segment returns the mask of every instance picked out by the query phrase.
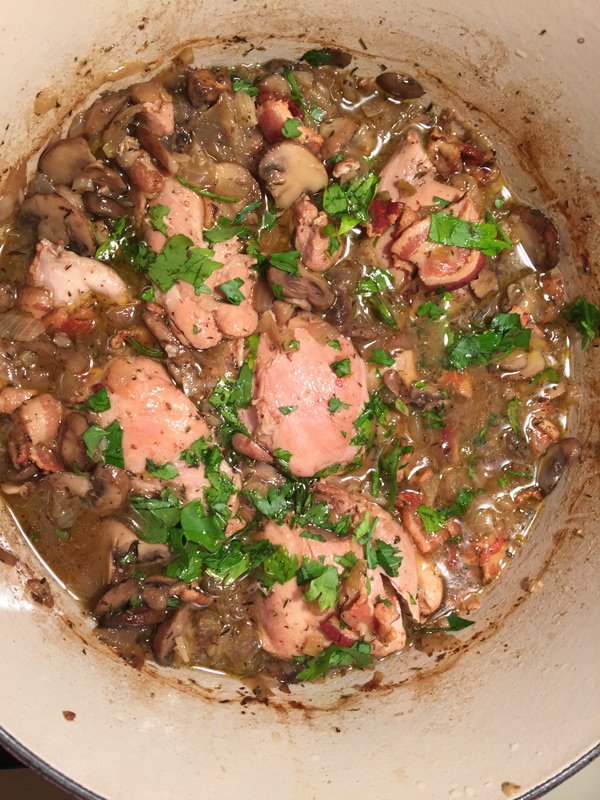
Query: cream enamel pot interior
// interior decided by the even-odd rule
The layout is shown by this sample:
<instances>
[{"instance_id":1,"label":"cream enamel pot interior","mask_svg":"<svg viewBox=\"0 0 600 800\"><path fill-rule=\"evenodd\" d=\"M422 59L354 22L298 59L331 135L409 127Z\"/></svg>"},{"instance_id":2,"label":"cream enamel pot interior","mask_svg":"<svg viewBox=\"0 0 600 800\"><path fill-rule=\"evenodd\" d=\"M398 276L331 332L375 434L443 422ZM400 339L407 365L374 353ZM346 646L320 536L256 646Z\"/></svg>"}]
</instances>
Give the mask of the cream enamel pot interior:
<instances>
[{"instance_id":1,"label":"cream enamel pot interior","mask_svg":"<svg viewBox=\"0 0 600 800\"><path fill-rule=\"evenodd\" d=\"M600 559L598 509L599 367L594 347L582 355L577 344L573 367L583 383L582 403L574 410L569 429L585 443L585 455L549 499L525 547L499 584L486 593L472 629L446 639L446 648L429 655L418 652L384 663L381 686L371 672L353 672L318 686L297 687L262 701L235 679L209 673L130 668L95 640L91 625L71 597L49 576L53 608L37 605L24 583L47 575L4 512L1 519L0 545L18 556L14 567L0 563L0 739L24 760L82 797L160 799L172 797L257 798L272 794L292 800L315 798L430 800L533 798L600 751ZM108 0L95 4L64 0L22 0L4 4L0 38L2 170L36 149L90 91L106 88L105 79L132 82L114 70L127 63L152 72L161 56L193 41L197 63L231 63L302 53L308 46L330 44L350 50L360 70L377 72L381 64L414 75L431 92L483 127L497 143L501 164L525 200L550 212L559 222L566 246L563 266L570 298L582 292L596 301L600 164L597 139L600 36L598 4L592 0L481 3L470 0L412 3L396 0L365 2L215 0ZM41 117L34 114L33 99L50 86L61 106Z\"/></svg>"}]
</instances>

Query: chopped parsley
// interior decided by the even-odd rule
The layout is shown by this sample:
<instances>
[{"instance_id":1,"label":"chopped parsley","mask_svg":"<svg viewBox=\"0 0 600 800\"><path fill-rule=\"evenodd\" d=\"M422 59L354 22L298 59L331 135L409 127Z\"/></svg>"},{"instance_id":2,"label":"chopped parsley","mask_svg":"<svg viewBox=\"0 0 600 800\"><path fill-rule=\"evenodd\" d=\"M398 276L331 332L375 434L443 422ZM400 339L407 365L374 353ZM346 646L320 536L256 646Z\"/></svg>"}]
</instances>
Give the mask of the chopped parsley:
<instances>
[{"instance_id":1,"label":"chopped parsley","mask_svg":"<svg viewBox=\"0 0 600 800\"><path fill-rule=\"evenodd\" d=\"M531 380L533 386L541 380L553 384L557 384L559 379L558 374L556 369L552 367L547 367L537 375Z\"/></svg>"},{"instance_id":2,"label":"chopped parsley","mask_svg":"<svg viewBox=\"0 0 600 800\"><path fill-rule=\"evenodd\" d=\"M305 556L300 567L296 573L296 580L299 586L308 585L303 597L307 602L317 601L320 609L324 610L335 607L339 600L339 576L336 568L331 565L326 566L318 561L312 561Z\"/></svg>"},{"instance_id":3,"label":"chopped parsley","mask_svg":"<svg viewBox=\"0 0 600 800\"><path fill-rule=\"evenodd\" d=\"M203 286L206 279L223 264L213 260L214 252L206 248L194 248L192 240L182 234L177 234L168 240L160 253L151 255L155 256L149 262L146 270L149 276L159 287L163 292L167 292L178 280L186 281L195 287L197 294L202 293L198 290Z\"/></svg>"},{"instance_id":4,"label":"chopped parsley","mask_svg":"<svg viewBox=\"0 0 600 800\"><path fill-rule=\"evenodd\" d=\"M234 198L216 194L210 191L201 189L191 184L185 180L178 174L174 176L180 183L198 194L224 202L230 202L234 203L238 202L239 198Z\"/></svg>"},{"instance_id":5,"label":"chopped parsley","mask_svg":"<svg viewBox=\"0 0 600 800\"><path fill-rule=\"evenodd\" d=\"M107 390L104 386L100 390L89 396L85 402L75 404L74 409L96 413L100 413L110 409L111 405Z\"/></svg>"},{"instance_id":6,"label":"chopped parsley","mask_svg":"<svg viewBox=\"0 0 600 800\"><path fill-rule=\"evenodd\" d=\"M143 354L149 357L154 358L159 358L163 356L163 350L156 348L148 348L143 345L134 338L136 337L129 337L129 343L134 349Z\"/></svg>"},{"instance_id":7,"label":"chopped parsley","mask_svg":"<svg viewBox=\"0 0 600 800\"><path fill-rule=\"evenodd\" d=\"M350 647L346 647L332 644L323 652L306 660L304 669L297 676L298 681L312 681L320 677L325 677L330 669L337 667L345 667L354 666L360 670L372 662L370 642L357 641Z\"/></svg>"},{"instance_id":8,"label":"chopped parsley","mask_svg":"<svg viewBox=\"0 0 600 800\"><path fill-rule=\"evenodd\" d=\"M298 258L301 254L300 251L292 250L292 251L272 253L268 258L273 267L289 273L297 277L300 277L300 273L298 267Z\"/></svg>"},{"instance_id":9,"label":"chopped parsley","mask_svg":"<svg viewBox=\"0 0 600 800\"><path fill-rule=\"evenodd\" d=\"M487 365L503 357L517 348L527 349L532 330L523 328L519 314L507 314L499 313L494 316L489 325L488 329L480 333L471 332L461 337L451 333L447 350L449 362L456 369L461 370L473 364Z\"/></svg>"},{"instance_id":10,"label":"chopped parsley","mask_svg":"<svg viewBox=\"0 0 600 800\"><path fill-rule=\"evenodd\" d=\"M168 236L168 231L164 219L165 215L169 214L170 210L167 206L160 204L149 207L147 212L150 219L151 224L154 229L161 233L166 237Z\"/></svg>"},{"instance_id":11,"label":"chopped parsley","mask_svg":"<svg viewBox=\"0 0 600 800\"><path fill-rule=\"evenodd\" d=\"M242 92L250 96L256 96L259 92L259 87L254 86L248 79L241 77L231 70L230 74L232 86L234 92Z\"/></svg>"},{"instance_id":12,"label":"chopped parsley","mask_svg":"<svg viewBox=\"0 0 600 800\"><path fill-rule=\"evenodd\" d=\"M301 124L300 120L296 118L288 118L283 125L281 133L286 138L297 138L302 135L299 129Z\"/></svg>"},{"instance_id":13,"label":"chopped parsley","mask_svg":"<svg viewBox=\"0 0 600 800\"><path fill-rule=\"evenodd\" d=\"M105 428L93 423L84 433L82 437L83 441L86 446L86 453L88 457L94 461L102 460L106 463L116 466L122 469L125 469L122 448L122 440L123 432L118 421L116 419Z\"/></svg>"},{"instance_id":14,"label":"chopped parsley","mask_svg":"<svg viewBox=\"0 0 600 800\"><path fill-rule=\"evenodd\" d=\"M244 279L237 277L239 278L234 278L218 286L218 288L222 291L229 303L238 306L246 299L244 295L240 290L240 288L244 283Z\"/></svg>"},{"instance_id":15,"label":"chopped parsley","mask_svg":"<svg viewBox=\"0 0 600 800\"><path fill-rule=\"evenodd\" d=\"M594 304L587 302L581 294L575 301L563 309L560 312L565 319L582 334L581 346L584 350L595 337L600 325L600 311Z\"/></svg>"},{"instance_id":16,"label":"chopped parsley","mask_svg":"<svg viewBox=\"0 0 600 800\"><path fill-rule=\"evenodd\" d=\"M298 405L295 405L291 406L285 406L279 407L279 411L285 416L286 416L298 409Z\"/></svg>"},{"instance_id":17,"label":"chopped parsley","mask_svg":"<svg viewBox=\"0 0 600 800\"><path fill-rule=\"evenodd\" d=\"M431 223L428 238L429 242L472 249L476 249L488 256L494 256L503 250L512 247L511 242L490 213L486 214L486 222L480 223L467 221L443 211L431 213Z\"/></svg>"},{"instance_id":18,"label":"chopped parsley","mask_svg":"<svg viewBox=\"0 0 600 800\"><path fill-rule=\"evenodd\" d=\"M493 423L498 419L498 414L492 413L489 417L486 424L484 426L476 435L472 440L475 445L479 447L483 446L486 442L486 437L489 430Z\"/></svg>"},{"instance_id":19,"label":"chopped parsley","mask_svg":"<svg viewBox=\"0 0 600 800\"><path fill-rule=\"evenodd\" d=\"M327 343L327 347L328 346L338 351L342 350L341 342L340 344L339 340L335 339Z\"/></svg>"},{"instance_id":20,"label":"chopped parsley","mask_svg":"<svg viewBox=\"0 0 600 800\"><path fill-rule=\"evenodd\" d=\"M528 481L532 481L534 477L532 473L522 472L511 470L509 469L504 472L502 476L498 480L498 484L504 490L513 477L520 477L525 479Z\"/></svg>"},{"instance_id":21,"label":"chopped parsley","mask_svg":"<svg viewBox=\"0 0 600 800\"><path fill-rule=\"evenodd\" d=\"M179 472L173 464L168 462L162 465L157 465L150 459L146 459L146 471L152 475L163 480L170 480L178 476Z\"/></svg>"},{"instance_id":22,"label":"chopped parsley","mask_svg":"<svg viewBox=\"0 0 600 800\"><path fill-rule=\"evenodd\" d=\"M351 374L351 367L350 358L346 358L334 362L329 366L335 374L340 378Z\"/></svg>"},{"instance_id":23,"label":"chopped parsley","mask_svg":"<svg viewBox=\"0 0 600 800\"><path fill-rule=\"evenodd\" d=\"M393 358L385 351L380 349L374 349L370 358L367 359L368 362L374 363L385 367L389 367L393 366L395 362Z\"/></svg>"},{"instance_id":24,"label":"chopped parsley","mask_svg":"<svg viewBox=\"0 0 600 800\"><path fill-rule=\"evenodd\" d=\"M419 515L424 525L427 535L431 535L446 526L451 519L456 516L464 516L469 509L476 495L481 493L484 490L475 490L464 488L457 493L454 503L450 505L437 510L422 504L417 509Z\"/></svg>"},{"instance_id":25,"label":"chopped parsley","mask_svg":"<svg viewBox=\"0 0 600 800\"><path fill-rule=\"evenodd\" d=\"M332 57L331 54L321 50L308 50L301 56L300 60L305 61L313 67L317 67L325 65L330 62Z\"/></svg>"},{"instance_id":26,"label":"chopped parsley","mask_svg":"<svg viewBox=\"0 0 600 800\"><path fill-rule=\"evenodd\" d=\"M515 395L507 404L507 417L513 431L516 435L520 437L523 435L519 421L518 413L521 401L519 396Z\"/></svg>"},{"instance_id":27,"label":"chopped parsley","mask_svg":"<svg viewBox=\"0 0 600 800\"><path fill-rule=\"evenodd\" d=\"M440 429L445 427L446 423L444 419L445 407L445 403L440 403L440 404L431 409L426 409L421 411L422 417L426 420L425 427L428 429Z\"/></svg>"},{"instance_id":28,"label":"chopped parsley","mask_svg":"<svg viewBox=\"0 0 600 800\"><path fill-rule=\"evenodd\" d=\"M345 403L338 398L334 396L329 400L328 404L328 408L330 412L335 413L341 411L342 408L347 409L349 408L349 405Z\"/></svg>"},{"instance_id":29,"label":"chopped parsley","mask_svg":"<svg viewBox=\"0 0 600 800\"><path fill-rule=\"evenodd\" d=\"M417 316L422 317L428 316L433 320L437 320L446 315L447 312L441 308L435 303L430 300L421 304L417 309Z\"/></svg>"}]
</instances>

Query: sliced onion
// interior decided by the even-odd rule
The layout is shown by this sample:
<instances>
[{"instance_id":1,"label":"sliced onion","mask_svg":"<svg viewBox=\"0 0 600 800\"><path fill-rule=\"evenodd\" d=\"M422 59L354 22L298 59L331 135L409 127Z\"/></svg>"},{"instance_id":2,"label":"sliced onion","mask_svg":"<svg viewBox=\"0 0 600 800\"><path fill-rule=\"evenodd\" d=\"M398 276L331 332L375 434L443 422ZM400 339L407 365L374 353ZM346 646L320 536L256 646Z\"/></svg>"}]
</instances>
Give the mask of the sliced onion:
<instances>
[{"instance_id":1,"label":"sliced onion","mask_svg":"<svg viewBox=\"0 0 600 800\"><path fill-rule=\"evenodd\" d=\"M0 339L11 339L18 342L31 342L40 336L45 330L44 326L41 321L37 320L31 316L14 311L9 311L0 315Z\"/></svg>"}]
</instances>

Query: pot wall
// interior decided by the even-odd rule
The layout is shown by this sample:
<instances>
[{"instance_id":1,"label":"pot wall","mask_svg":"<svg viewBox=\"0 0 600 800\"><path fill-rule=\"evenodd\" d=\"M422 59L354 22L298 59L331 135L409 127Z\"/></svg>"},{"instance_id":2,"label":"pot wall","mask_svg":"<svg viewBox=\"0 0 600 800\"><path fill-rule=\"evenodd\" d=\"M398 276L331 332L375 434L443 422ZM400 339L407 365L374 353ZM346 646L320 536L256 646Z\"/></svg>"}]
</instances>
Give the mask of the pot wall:
<instances>
[{"instance_id":1,"label":"pot wall","mask_svg":"<svg viewBox=\"0 0 600 800\"><path fill-rule=\"evenodd\" d=\"M599 480L595 467L598 442L597 360L593 348L575 358L576 370L585 377L583 401L574 415L570 429L587 443L585 457L553 494L524 549L498 586L487 593L475 626L456 637L445 637L447 649L386 662L380 687L364 689L374 673L353 673L320 686L295 688L291 697L277 694L265 705L232 679L198 672L134 671L93 640L90 624L69 596L49 577L54 603L51 609L35 604L24 582L46 574L4 513L0 543L20 557L16 566L0 565L0 628L4 644L0 675L0 724L8 737L89 792L108 798L232 795L242 787L247 798L259 798L270 785L287 798L403 798L503 798L502 783L518 784L522 796L583 756L598 743L600 732L600 624L597 612L600 562L595 511ZM406 71L489 133L498 144L501 164L525 199L562 216L562 232L571 240L564 266L569 294L595 297L596 277L586 271L599 247L592 228L598 209L597 108L588 101L596 93L600 36L593 3L524 3L508 0L500 7L465 1L415 5L391 0L356 7L352 2L303 2L301 8L284 2L114 2L90 6L67 0L47 4L26 0L5 10L0 48L4 138L1 152L3 170L68 120L69 111L122 63L150 73L161 55L195 39L196 63L233 63L301 53L310 45L333 44L353 51L361 71L378 71L380 64ZM58 99L60 107L40 117L33 112L33 97L42 90ZM75 711L75 720L67 721L62 712Z\"/></svg>"}]
</instances>

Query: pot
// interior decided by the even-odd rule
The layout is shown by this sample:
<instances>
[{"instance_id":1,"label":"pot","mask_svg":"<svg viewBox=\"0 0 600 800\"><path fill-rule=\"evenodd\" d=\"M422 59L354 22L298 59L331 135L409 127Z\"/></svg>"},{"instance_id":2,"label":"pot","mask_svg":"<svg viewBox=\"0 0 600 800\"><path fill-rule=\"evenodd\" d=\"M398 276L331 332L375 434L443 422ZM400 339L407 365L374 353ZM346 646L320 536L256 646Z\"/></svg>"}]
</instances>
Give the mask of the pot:
<instances>
[{"instance_id":1,"label":"pot","mask_svg":"<svg viewBox=\"0 0 600 800\"><path fill-rule=\"evenodd\" d=\"M2 638L0 724L2 742L27 763L81 797L162 799L173 796L260 798L269 790L292 800L365 797L439 800L535 798L600 753L600 597L597 504L600 480L596 462L599 430L598 363L593 346L582 354L576 344L573 367L583 386L582 398L570 421L570 432L585 443L584 456L547 501L523 549L501 581L486 593L474 627L439 640L430 654L415 651L366 671L264 697L232 678L197 670L171 671L149 664L137 672L96 640L89 618L30 550L5 509L0 516L0 546L16 556L0 566L0 627ZM571 300L581 293L598 302L595 254L599 254L600 162L596 143L599 115L596 103L600 40L596 3L506 0L500 5L452 0L415 4L398 0L283 3L251 0L155 0L83 4L70 0L22 0L4 11L0 62L3 169L42 145L51 133L67 124L72 109L92 92L131 83L135 74L151 75L164 55L192 46L197 63L234 63L301 53L310 46L334 45L351 51L361 72L379 72L380 65L412 75L437 97L486 130L497 144L501 166L525 201L543 208L559 221L565 245L562 265Z\"/></svg>"}]
</instances>

